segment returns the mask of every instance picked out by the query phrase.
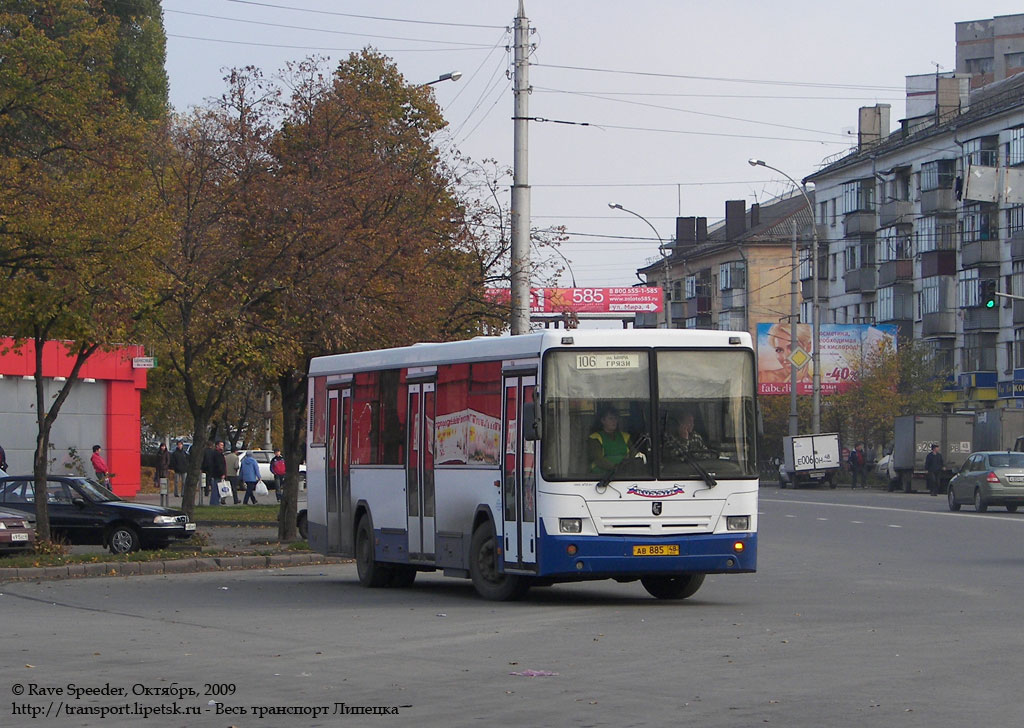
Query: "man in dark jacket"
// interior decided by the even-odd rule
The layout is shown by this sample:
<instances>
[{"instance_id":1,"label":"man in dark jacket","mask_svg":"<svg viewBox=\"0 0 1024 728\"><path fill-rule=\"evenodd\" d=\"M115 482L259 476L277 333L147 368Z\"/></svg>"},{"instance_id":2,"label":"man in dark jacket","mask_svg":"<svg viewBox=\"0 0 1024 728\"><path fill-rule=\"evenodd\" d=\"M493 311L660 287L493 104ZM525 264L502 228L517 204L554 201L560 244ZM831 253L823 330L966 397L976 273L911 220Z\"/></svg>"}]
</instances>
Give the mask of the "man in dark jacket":
<instances>
[{"instance_id":1,"label":"man in dark jacket","mask_svg":"<svg viewBox=\"0 0 1024 728\"><path fill-rule=\"evenodd\" d=\"M217 485L219 480L223 479L226 474L226 464L223 441L218 441L214 448L210 442L203 455L203 468L206 478L206 485L210 498L210 505L220 505L221 501Z\"/></svg>"},{"instance_id":2,"label":"man in dark jacket","mask_svg":"<svg viewBox=\"0 0 1024 728\"><path fill-rule=\"evenodd\" d=\"M851 452L848 460L852 478L852 483L851 488L856 488L859 479L861 488L866 488L867 469L863 443L859 441Z\"/></svg>"},{"instance_id":3,"label":"man in dark jacket","mask_svg":"<svg viewBox=\"0 0 1024 728\"><path fill-rule=\"evenodd\" d=\"M938 492L940 479L944 466L944 462L942 456L939 451L939 445L934 443L931 447L931 451L926 457L925 462L926 478L930 496L936 496Z\"/></svg>"},{"instance_id":4,"label":"man in dark jacket","mask_svg":"<svg viewBox=\"0 0 1024 728\"><path fill-rule=\"evenodd\" d=\"M178 441L175 450L171 453L170 460L170 466L173 477L173 493L175 497L179 497L183 491L188 468L188 456L184 449L182 441Z\"/></svg>"}]
</instances>

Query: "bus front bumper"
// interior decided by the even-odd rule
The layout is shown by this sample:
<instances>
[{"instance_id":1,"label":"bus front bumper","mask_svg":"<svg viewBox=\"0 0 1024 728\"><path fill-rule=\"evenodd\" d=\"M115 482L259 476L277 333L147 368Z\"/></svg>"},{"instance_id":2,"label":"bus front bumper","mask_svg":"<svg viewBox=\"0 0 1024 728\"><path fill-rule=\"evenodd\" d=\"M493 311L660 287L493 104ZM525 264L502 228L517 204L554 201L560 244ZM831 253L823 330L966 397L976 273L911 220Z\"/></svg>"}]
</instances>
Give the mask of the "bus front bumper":
<instances>
[{"instance_id":1,"label":"bus front bumper","mask_svg":"<svg viewBox=\"0 0 1024 728\"><path fill-rule=\"evenodd\" d=\"M543 545L539 567L539 576L640 576L658 574L755 572L757 557L757 534L749 532L648 538L636 536L589 536L543 535Z\"/></svg>"}]
</instances>

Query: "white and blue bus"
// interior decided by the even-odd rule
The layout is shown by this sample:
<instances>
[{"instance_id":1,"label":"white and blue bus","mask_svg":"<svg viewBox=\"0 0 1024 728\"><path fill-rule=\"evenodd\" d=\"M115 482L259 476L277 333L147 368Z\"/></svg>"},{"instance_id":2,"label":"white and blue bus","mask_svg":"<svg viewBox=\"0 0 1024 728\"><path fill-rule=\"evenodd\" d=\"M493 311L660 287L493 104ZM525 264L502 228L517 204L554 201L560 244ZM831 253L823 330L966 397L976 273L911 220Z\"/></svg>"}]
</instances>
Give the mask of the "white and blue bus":
<instances>
[{"instance_id":1,"label":"white and blue bus","mask_svg":"<svg viewBox=\"0 0 1024 728\"><path fill-rule=\"evenodd\" d=\"M756 461L755 364L751 337L743 331L635 330L552 330L513 337L491 337L313 358L309 373L309 430L307 438L308 531L311 548L323 554L355 557L360 583L370 587L410 586L420 570L470 579L483 598L505 600L521 597L530 586L591 579L640 580L648 592L661 599L682 599L695 593L708 573L740 573L756 571L758 482Z\"/></svg>"}]
</instances>

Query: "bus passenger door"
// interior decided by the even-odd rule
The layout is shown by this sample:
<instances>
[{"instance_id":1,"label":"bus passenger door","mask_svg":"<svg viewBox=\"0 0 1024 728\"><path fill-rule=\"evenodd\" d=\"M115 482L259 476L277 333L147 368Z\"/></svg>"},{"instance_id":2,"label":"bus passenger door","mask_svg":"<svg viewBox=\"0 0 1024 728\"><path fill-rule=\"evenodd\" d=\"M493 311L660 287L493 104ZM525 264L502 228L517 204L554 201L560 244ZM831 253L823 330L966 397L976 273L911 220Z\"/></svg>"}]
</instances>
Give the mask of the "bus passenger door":
<instances>
[{"instance_id":1,"label":"bus passenger door","mask_svg":"<svg viewBox=\"0 0 1024 728\"><path fill-rule=\"evenodd\" d=\"M435 384L432 382L409 384L406 435L406 478L409 554L411 560L433 560L435 553L434 455L433 438L435 403Z\"/></svg>"},{"instance_id":2,"label":"bus passenger door","mask_svg":"<svg viewBox=\"0 0 1024 728\"><path fill-rule=\"evenodd\" d=\"M351 389L335 389L328 392L328 439L326 451L326 516L328 553L354 554L354 536L351 518L352 512L348 438L349 440Z\"/></svg>"},{"instance_id":3,"label":"bus passenger door","mask_svg":"<svg viewBox=\"0 0 1024 728\"><path fill-rule=\"evenodd\" d=\"M524 411L532 413L537 377L532 376L506 376L504 388L503 464L502 493L504 564L507 569L535 569L537 560L536 547L536 498L535 461L536 441L524 437Z\"/></svg>"}]
</instances>

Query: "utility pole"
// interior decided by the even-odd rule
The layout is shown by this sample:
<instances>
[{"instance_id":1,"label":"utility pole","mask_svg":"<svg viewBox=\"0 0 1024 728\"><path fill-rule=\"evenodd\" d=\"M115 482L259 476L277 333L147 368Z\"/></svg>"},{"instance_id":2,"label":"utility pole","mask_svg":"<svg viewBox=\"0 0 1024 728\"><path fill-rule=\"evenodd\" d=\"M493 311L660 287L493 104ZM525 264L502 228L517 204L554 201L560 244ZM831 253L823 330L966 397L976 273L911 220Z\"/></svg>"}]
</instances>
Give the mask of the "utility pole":
<instances>
[{"instance_id":1,"label":"utility pole","mask_svg":"<svg viewBox=\"0 0 1024 728\"><path fill-rule=\"evenodd\" d=\"M795 217L792 221L792 239L791 262L792 266L791 283L790 347L790 352L792 356L798 338L796 336L798 316L798 265L797 242L797 223ZM789 436L798 436L797 383L797 367L790 359L790 381L791 387L789 425Z\"/></svg>"},{"instance_id":2,"label":"utility pole","mask_svg":"<svg viewBox=\"0 0 1024 728\"><path fill-rule=\"evenodd\" d=\"M528 79L529 35L529 24L524 12L523 0L519 0L519 5L514 27L514 142L513 179L511 205L511 335L519 335L529 333L530 310L529 305L530 283L530 190L528 180L528 98L530 89Z\"/></svg>"}]
</instances>

